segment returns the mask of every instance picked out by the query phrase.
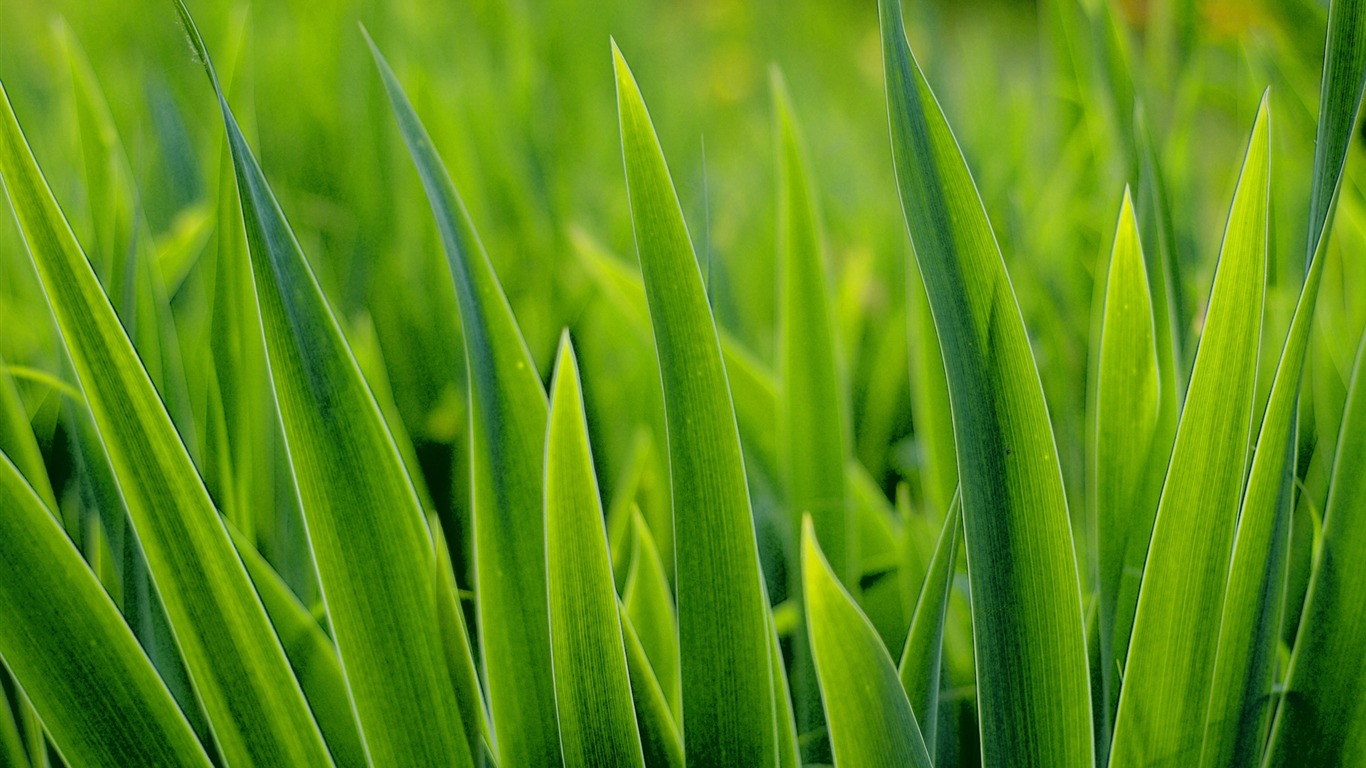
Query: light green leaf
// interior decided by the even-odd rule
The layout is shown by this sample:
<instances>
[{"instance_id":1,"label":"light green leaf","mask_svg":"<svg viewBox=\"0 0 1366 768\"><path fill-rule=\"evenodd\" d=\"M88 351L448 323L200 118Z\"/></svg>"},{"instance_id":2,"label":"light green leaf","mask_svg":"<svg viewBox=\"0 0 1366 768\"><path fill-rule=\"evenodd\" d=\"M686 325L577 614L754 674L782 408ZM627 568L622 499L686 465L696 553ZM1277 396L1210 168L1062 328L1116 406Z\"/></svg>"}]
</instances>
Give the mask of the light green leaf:
<instances>
[{"instance_id":1,"label":"light green leaf","mask_svg":"<svg viewBox=\"0 0 1366 768\"><path fill-rule=\"evenodd\" d=\"M634 542L633 552L622 599L676 721L682 722L680 668L676 614L666 574L652 534L637 507L632 514Z\"/></svg>"},{"instance_id":2,"label":"light green leaf","mask_svg":"<svg viewBox=\"0 0 1366 768\"><path fill-rule=\"evenodd\" d=\"M165 409L29 150L4 90L0 86L0 172L97 428L189 673L225 760L238 766L296 764L327 765L331 763L320 734L267 617L211 501Z\"/></svg>"},{"instance_id":3,"label":"light green leaf","mask_svg":"<svg viewBox=\"0 0 1366 768\"><path fill-rule=\"evenodd\" d=\"M275 628L338 768L359 768L368 765L367 753L361 739L342 667L335 646L314 617L271 566L241 534L230 527L229 531L267 612Z\"/></svg>"},{"instance_id":4,"label":"light green leaf","mask_svg":"<svg viewBox=\"0 0 1366 768\"><path fill-rule=\"evenodd\" d=\"M546 394L511 309L464 206L431 141L386 61L372 43L372 50L395 116L430 201L455 286L468 361L471 433L476 603L486 685L500 764L510 766L559 764L561 752L551 668L547 597L542 467L547 415Z\"/></svg>"},{"instance_id":5,"label":"light green leaf","mask_svg":"<svg viewBox=\"0 0 1366 768\"><path fill-rule=\"evenodd\" d=\"M447 679L435 609L432 542L421 508L392 437L335 318L260 167L247 144L218 85L208 54L183 4L178 4L186 29L216 91L233 158L272 383L327 613L368 757L377 765L471 764L458 709Z\"/></svg>"},{"instance_id":6,"label":"light green leaf","mask_svg":"<svg viewBox=\"0 0 1366 768\"><path fill-rule=\"evenodd\" d=\"M838 580L820 550L810 518L806 518L802 527L803 592L807 613L807 622L835 763L852 766L929 767L931 762L919 727L891 659L873 627Z\"/></svg>"},{"instance_id":7,"label":"light green leaf","mask_svg":"<svg viewBox=\"0 0 1366 768\"><path fill-rule=\"evenodd\" d=\"M1269 113L1265 95L1254 125L1229 216L1199 348L1153 530L1137 606L1117 715L1111 757L1111 766L1188 765L1198 760L1215 659L1217 634L1208 630L1221 614L1238 507L1246 470L1266 276L1269 191Z\"/></svg>"},{"instance_id":8,"label":"light green leaf","mask_svg":"<svg viewBox=\"0 0 1366 768\"><path fill-rule=\"evenodd\" d=\"M1159 342L1153 302L1133 206L1126 186L1108 269L1098 349L1093 455L1096 552L1099 597L1098 616L1103 712L1097 713L1106 737L1111 731L1119 694L1119 678L1127 650L1142 570L1158 502L1166 458L1156 440L1163 412L1177 413L1161 384Z\"/></svg>"},{"instance_id":9,"label":"light green leaf","mask_svg":"<svg viewBox=\"0 0 1366 768\"><path fill-rule=\"evenodd\" d=\"M1275 717L1266 764L1277 766L1305 765L1356 766L1366 761L1366 673L1359 661L1366 656L1366 606L1360 598L1366 588L1366 571L1359 567L1366 555L1366 477L1361 468L1366 465L1366 336L1362 337L1352 378L1338 444L1320 544L1287 675L1285 695Z\"/></svg>"},{"instance_id":10,"label":"light green leaf","mask_svg":"<svg viewBox=\"0 0 1366 768\"><path fill-rule=\"evenodd\" d=\"M660 365L664 393L673 494L685 748L690 766L773 765L776 754L766 599L759 570L757 545L737 427L720 346L698 265L663 153L638 87L624 59L613 42L621 136L633 222Z\"/></svg>"},{"instance_id":11,"label":"light green leaf","mask_svg":"<svg viewBox=\"0 0 1366 768\"><path fill-rule=\"evenodd\" d=\"M553 381L546 444L545 498L547 563L552 661L565 766L644 765L633 706L602 509L589 440L576 361L567 330L562 334Z\"/></svg>"},{"instance_id":12,"label":"light green leaf","mask_svg":"<svg viewBox=\"0 0 1366 768\"><path fill-rule=\"evenodd\" d=\"M956 439L965 542L972 593L983 759L985 765L1091 766L1093 759L1089 684L1079 581L1060 466L1038 372L1001 253L965 161L943 113L910 50L903 28L899 0L880 0L880 13L894 164L905 216L943 350Z\"/></svg>"},{"instance_id":13,"label":"light green leaf","mask_svg":"<svg viewBox=\"0 0 1366 768\"><path fill-rule=\"evenodd\" d=\"M488 720L485 701L480 684L457 584L448 549L439 523L433 515L428 521L432 529L436 559L437 609L441 625L441 634L447 667L460 711L471 756L483 754L483 759L491 759L493 740Z\"/></svg>"},{"instance_id":14,"label":"light green leaf","mask_svg":"<svg viewBox=\"0 0 1366 768\"><path fill-rule=\"evenodd\" d=\"M647 768L682 768L685 764L681 735L647 655L623 605L618 605L637 722Z\"/></svg>"},{"instance_id":15,"label":"light green leaf","mask_svg":"<svg viewBox=\"0 0 1366 768\"><path fill-rule=\"evenodd\" d=\"M936 755L936 748L944 630L958 552L957 543L961 529L961 504L955 496L948 510L916 604L906 642L902 652L898 672L899 678L918 723L923 723L922 732L928 754Z\"/></svg>"},{"instance_id":16,"label":"light green leaf","mask_svg":"<svg viewBox=\"0 0 1366 768\"><path fill-rule=\"evenodd\" d=\"M840 379L820 219L808 174L804 145L785 85L775 69L772 86L777 125L778 169L779 332L777 340L781 415L777 423L778 443L782 447L787 503L795 531L803 514L809 514L835 571L843 584L852 589L858 584L857 523L845 504L844 475L846 436L842 385ZM793 570L794 586L800 584L799 572Z\"/></svg>"},{"instance_id":17,"label":"light green leaf","mask_svg":"<svg viewBox=\"0 0 1366 768\"><path fill-rule=\"evenodd\" d=\"M3 358L0 356L0 451L8 455L29 484L39 496L46 508L56 514L59 509L37 440L32 429L27 411Z\"/></svg>"},{"instance_id":18,"label":"light green leaf","mask_svg":"<svg viewBox=\"0 0 1366 768\"><path fill-rule=\"evenodd\" d=\"M209 758L118 611L53 516L5 454L0 454L0 593L0 657L34 706L62 757L71 765L121 767L135 765L210 766Z\"/></svg>"}]
</instances>

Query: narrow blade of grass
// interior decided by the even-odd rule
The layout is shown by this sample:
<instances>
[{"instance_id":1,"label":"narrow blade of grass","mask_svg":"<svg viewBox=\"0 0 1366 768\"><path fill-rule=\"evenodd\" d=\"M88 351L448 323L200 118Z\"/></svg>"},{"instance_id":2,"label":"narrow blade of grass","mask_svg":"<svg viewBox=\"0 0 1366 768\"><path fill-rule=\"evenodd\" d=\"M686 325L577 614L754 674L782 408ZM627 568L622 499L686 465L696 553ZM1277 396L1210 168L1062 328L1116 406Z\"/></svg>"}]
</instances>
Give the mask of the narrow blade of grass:
<instances>
[{"instance_id":1,"label":"narrow blade of grass","mask_svg":"<svg viewBox=\"0 0 1366 768\"><path fill-rule=\"evenodd\" d=\"M589 441L576 360L567 331L562 334L551 390L546 448L545 505L551 648L562 747L566 766L644 765L633 705L602 510Z\"/></svg>"},{"instance_id":2,"label":"narrow blade of grass","mask_svg":"<svg viewBox=\"0 0 1366 768\"><path fill-rule=\"evenodd\" d=\"M0 86L0 172L99 433L189 673L224 758L235 765L331 764L324 743L262 606L175 428L29 150L4 89Z\"/></svg>"},{"instance_id":3,"label":"narrow blade of grass","mask_svg":"<svg viewBox=\"0 0 1366 768\"><path fill-rule=\"evenodd\" d=\"M682 719L680 668L676 614L666 573L652 534L639 510L635 508L632 513L634 547L622 600L649 658L674 718L679 723Z\"/></svg>"},{"instance_id":4,"label":"narrow blade of grass","mask_svg":"<svg viewBox=\"0 0 1366 768\"><path fill-rule=\"evenodd\" d=\"M284 648L338 768L362 768L368 765L366 750L361 738L343 670L335 646L314 617L273 568L241 534L229 528L240 555Z\"/></svg>"},{"instance_id":5,"label":"narrow blade of grass","mask_svg":"<svg viewBox=\"0 0 1366 768\"><path fill-rule=\"evenodd\" d=\"M483 753L484 758L491 758L493 742L484 696L481 687L449 551L439 523L434 516L429 519L432 529L436 559L437 609L441 624L441 637L446 659L446 664L461 712L461 717L472 757Z\"/></svg>"},{"instance_id":6,"label":"narrow blade of grass","mask_svg":"<svg viewBox=\"0 0 1366 768\"><path fill-rule=\"evenodd\" d=\"M327 613L369 759L378 765L472 764L439 643L432 575L432 544L423 513L394 442L337 321L223 95L203 42L183 5L178 3L183 23L215 89L232 154L274 392Z\"/></svg>"},{"instance_id":7,"label":"narrow blade of grass","mask_svg":"<svg viewBox=\"0 0 1366 768\"><path fill-rule=\"evenodd\" d=\"M207 755L118 611L44 503L5 455L0 455L0 543L4 541L0 569L0 658L30 699L63 758L71 765L120 767L129 765L210 766Z\"/></svg>"},{"instance_id":8,"label":"narrow blade of grass","mask_svg":"<svg viewBox=\"0 0 1366 768\"><path fill-rule=\"evenodd\" d=\"M891 659L874 628L839 582L821 552L809 517L802 525L803 588L808 620L807 624L835 760L844 765L930 768L931 762L917 722Z\"/></svg>"},{"instance_id":9,"label":"narrow blade of grass","mask_svg":"<svg viewBox=\"0 0 1366 768\"><path fill-rule=\"evenodd\" d=\"M527 670L548 670L551 666L546 577L542 463L548 409L545 392L510 306L468 214L431 141L387 63L372 42L372 52L401 131L429 199L454 281L468 362L471 432L476 604L487 691L500 764L507 765L554 765L562 760L553 681L548 674L527 675Z\"/></svg>"},{"instance_id":10,"label":"narrow blade of grass","mask_svg":"<svg viewBox=\"0 0 1366 768\"><path fill-rule=\"evenodd\" d=\"M34 434L23 402L3 358L0 356L0 452L7 454L29 484L39 496L45 507L54 514L58 513L58 506L37 440Z\"/></svg>"},{"instance_id":11,"label":"narrow blade of grass","mask_svg":"<svg viewBox=\"0 0 1366 768\"><path fill-rule=\"evenodd\" d=\"M640 261L661 370L672 472L685 748L690 766L771 765L777 760L768 644L767 601L762 587L754 527L734 411L717 334L698 265L665 159L634 77L613 42L620 125L628 191Z\"/></svg>"},{"instance_id":12,"label":"narrow blade of grass","mask_svg":"<svg viewBox=\"0 0 1366 768\"><path fill-rule=\"evenodd\" d=\"M1366 588L1366 572L1360 566L1366 554L1366 476L1360 469L1366 465L1366 336L1363 340L1352 377L1337 450L1321 538L1285 684L1286 692L1276 715L1267 756L1269 765L1357 765L1366 760L1366 709L1361 692L1366 686L1366 671L1355 661L1366 657L1366 606L1360 598Z\"/></svg>"},{"instance_id":13,"label":"narrow blade of grass","mask_svg":"<svg viewBox=\"0 0 1366 768\"><path fill-rule=\"evenodd\" d=\"M956 439L964 533L971 582L983 756L985 764L1069 766L1092 764L1090 695L1079 581L1060 467L1039 376L1001 253L965 161L943 113L912 54L904 32L899 0L881 0L879 7L894 162L902 205L943 350Z\"/></svg>"},{"instance_id":14,"label":"narrow blade of grass","mask_svg":"<svg viewBox=\"0 0 1366 768\"><path fill-rule=\"evenodd\" d=\"M1158 329L1134 208L1126 188L1119 216L1107 275L1098 353L1093 457L1095 477L1092 502L1095 516L1096 553L1099 598L1098 615L1103 711L1096 714L1103 724L1100 732L1108 739L1119 697L1119 676L1126 653L1138 592L1138 580L1157 508L1166 456L1153 458L1155 436L1166 395L1161 387Z\"/></svg>"},{"instance_id":15,"label":"narrow blade of grass","mask_svg":"<svg viewBox=\"0 0 1366 768\"><path fill-rule=\"evenodd\" d=\"M927 752L933 757L936 751L944 631L958 550L957 545L961 530L961 505L955 496L948 510L915 606L910 627L898 667L899 678L917 721L921 726Z\"/></svg>"},{"instance_id":16,"label":"narrow blade of grass","mask_svg":"<svg viewBox=\"0 0 1366 768\"><path fill-rule=\"evenodd\" d=\"M1112 766L1194 763L1198 760L1215 659L1217 633L1206 631L1221 615L1238 504L1243 493L1265 287L1270 173L1268 101L1264 96L1253 128L1229 216L1199 349L1158 509L1139 596L1116 719L1111 758Z\"/></svg>"},{"instance_id":17,"label":"narrow blade of grass","mask_svg":"<svg viewBox=\"0 0 1366 768\"><path fill-rule=\"evenodd\" d=\"M618 604L637 722L641 738L645 764L649 768L682 768L685 764L681 732L671 712L651 663L623 605Z\"/></svg>"}]
</instances>

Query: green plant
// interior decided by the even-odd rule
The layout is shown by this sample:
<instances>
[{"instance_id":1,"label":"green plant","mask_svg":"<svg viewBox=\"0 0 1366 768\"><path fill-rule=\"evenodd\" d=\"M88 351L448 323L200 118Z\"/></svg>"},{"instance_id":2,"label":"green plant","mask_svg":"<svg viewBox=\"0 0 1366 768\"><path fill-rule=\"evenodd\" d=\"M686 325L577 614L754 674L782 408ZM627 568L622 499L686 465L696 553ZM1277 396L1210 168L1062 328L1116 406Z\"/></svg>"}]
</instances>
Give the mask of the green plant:
<instances>
[{"instance_id":1,"label":"green plant","mask_svg":"<svg viewBox=\"0 0 1366 768\"><path fill-rule=\"evenodd\" d=\"M446 72L412 64L394 70L364 26L376 76L342 100L351 111L353 155L340 156L319 181L296 134L257 161L252 85L303 101L328 93L325 74L301 72L297 83L252 74L254 41L241 17L215 60L182 1L174 6L215 96L204 147L177 146L175 99L148 85L156 114L155 173L145 186L103 89L129 84L91 65L64 22L55 26L70 108L34 113L75 137L84 174L43 174L34 152L50 137L30 130L0 85L0 171L18 229L0 231L0 763L17 765L1357 765L1366 759L1366 168L1349 152L1366 88L1366 0L1303 1L1278 11L1327 33L1317 110L1275 106L1281 86L1303 107L1306 78L1289 21L1272 49L1234 42L1238 66L1280 82L1218 135L1244 143L1237 179L1220 190L1198 108L1208 93L1247 95L1222 82L1218 44L1201 33L1194 4L1154 3L1144 18L1118 19L1108 5L1049 0L1056 66L1038 77L1073 110L1032 145L1041 110L1028 103L967 113L962 143L913 53L899 0L879 0L873 99L888 114L892 162L875 151L843 168L815 161L843 144L838 119L801 129L793 91L771 70L773 167L723 151L714 232L704 153L699 196L667 153L636 77L613 40L617 143L537 78L572 83L586 103L607 69L568 54L524 11L467 9L507 46L489 55L436 48L468 65L454 74L472 101L462 134L439 108ZM625 186L575 181L546 166L621 153ZM991 23L919 10L910 32L961 29L974 55ZM872 17L850 19L830 9L770 9L776 18L831 22L831 41ZM277 159L295 184L333 184L338 207L266 178ZM198 156L217 157L218 174L202 199L196 189ZM314 64L334 62L335 50L290 44ZM896 187L902 222L891 210L864 208ZM588 24L590 6L566 5L555 18ZM1193 256L1222 224L1217 260ZM639 270L610 253L634 237ZM388 48L391 16L364 15ZM982 65L965 82L987 83L999 71ZM611 16L634 35L650 25Z\"/></svg>"}]
</instances>

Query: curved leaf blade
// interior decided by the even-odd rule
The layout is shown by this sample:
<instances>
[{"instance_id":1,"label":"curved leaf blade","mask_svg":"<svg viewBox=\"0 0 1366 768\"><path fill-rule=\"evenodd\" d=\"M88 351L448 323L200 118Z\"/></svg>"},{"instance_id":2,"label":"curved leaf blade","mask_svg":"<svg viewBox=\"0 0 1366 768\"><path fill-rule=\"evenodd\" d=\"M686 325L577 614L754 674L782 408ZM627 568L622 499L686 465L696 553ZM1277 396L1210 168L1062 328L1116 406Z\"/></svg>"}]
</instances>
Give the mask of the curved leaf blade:
<instances>
[{"instance_id":1,"label":"curved leaf blade","mask_svg":"<svg viewBox=\"0 0 1366 768\"><path fill-rule=\"evenodd\" d=\"M271 378L323 598L369 760L381 765L472 764L440 646L435 607L432 543L419 502L392 437L335 318L260 167L235 120L215 76L205 46L183 5L178 3L186 29L215 89L233 160Z\"/></svg>"},{"instance_id":2,"label":"curved leaf blade","mask_svg":"<svg viewBox=\"0 0 1366 768\"><path fill-rule=\"evenodd\" d=\"M72 765L118 767L132 765L193 766L207 768L211 764L186 720L117 609L41 499L4 454L0 456L0 562L0 657L30 700L63 758Z\"/></svg>"},{"instance_id":3,"label":"curved leaf blade","mask_svg":"<svg viewBox=\"0 0 1366 768\"><path fill-rule=\"evenodd\" d=\"M675 720L681 723L682 715L677 619L667 576L652 534L638 508L633 508L632 513L634 544L622 601L650 661Z\"/></svg>"},{"instance_id":4,"label":"curved leaf blade","mask_svg":"<svg viewBox=\"0 0 1366 768\"><path fill-rule=\"evenodd\" d=\"M936 753L936 747L944 631L958 550L957 544L961 529L961 504L956 495L950 504L921 589L898 667L898 676L918 723L922 723L922 733L928 753L933 757Z\"/></svg>"},{"instance_id":5,"label":"curved leaf blade","mask_svg":"<svg viewBox=\"0 0 1366 768\"><path fill-rule=\"evenodd\" d=\"M562 760L552 677L543 673L551 668L545 553L545 531L542 466L548 409L545 392L510 306L466 209L431 141L388 64L371 41L371 49L397 121L430 202L454 281L468 361L472 458L476 606L487 692L499 762L504 765L557 765Z\"/></svg>"},{"instance_id":6,"label":"curved leaf blade","mask_svg":"<svg viewBox=\"0 0 1366 768\"><path fill-rule=\"evenodd\" d=\"M899 0L879 1L894 163L901 202L943 351L956 439L966 550L971 582L984 764L1061 766L1093 764L1090 695L1079 583L1060 465L1039 377L1003 259L970 172L945 117L912 54L904 32ZM1021 646L1048 652L1020 653Z\"/></svg>"},{"instance_id":7,"label":"curved leaf blade","mask_svg":"<svg viewBox=\"0 0 1366 768\"><path fill-rule=\"evenodd\" d=\"M625 61L613 42L620 124L628 192L642 272L661 370L672 475L685 747L690 766L772 765L776 754L766 601L759 569L757 546L737 427L720 346L700 272L665 159L639 89Z\"/></svg>"},{"instance_id":8,"label":"curved leaf blade","mask_svg":"<svg viewBox=\"0 0 1366 768\"><path fill-rule=\"evenodd\" d=\"M820 550L810 518L802 526L803 589L808 619L807 624L835 761L844 765L930 768L931 762L917 722L891 660L877 632L839 582Z\"/></svg>"},{"instance_id":9,"label":"curved leaf blade","mask_svg":"<svg viewBox=\"0 0 1366 768\"><path fill-rule=\"evenodd\" d=\"M1264 96L1253 128L1231 208L1199 348L1153 530L1137 606L1117 715L1111 755L1111 766L1188 764L1198 760L1214 669L1217 635L1203 630L1221 616L1238 506L1244 487L1266 277L1269 194L1269 106Z\"/></svg>"},{"instance_id":10,"label":"curved leaf blade","mask_svg":"<svg viewBox=\"0 0 1366 768\"><path fill-rule=\"evenodd\" d=\"M192 681L224 758L235 765L331 764L325 745L279 642L211 500L169 416L29 150L4 89L0 85L0 172L91 412Z\"/></svg>"}]
</instances>

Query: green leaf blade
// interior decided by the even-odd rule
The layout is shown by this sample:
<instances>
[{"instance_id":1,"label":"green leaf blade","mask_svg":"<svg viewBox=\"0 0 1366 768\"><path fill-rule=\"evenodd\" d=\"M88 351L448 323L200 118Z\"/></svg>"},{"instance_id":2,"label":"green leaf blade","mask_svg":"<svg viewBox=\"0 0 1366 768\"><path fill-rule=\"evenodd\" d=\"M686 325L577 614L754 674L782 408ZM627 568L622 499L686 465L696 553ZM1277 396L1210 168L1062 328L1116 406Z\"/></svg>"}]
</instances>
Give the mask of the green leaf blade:
<instances>
[{"instance_id":1,"label":"green leaf blade","mask_svg":"<svg viewBox=\"0 0 1366 768\"><path fill-rule=\"evenodd\" d=\"M189 725L116 608L44 503L4 454L0 455L0 572L0 656L34 706L64 759L72 765L93 766L161 765L206 768L211 764Z\"/></svg>"},{"instance_id":2,"label":"green leaf blade","mask_svg":"<svg viewBox=\"0 0 1366 768\"><path fill-rule=\"evenodd\" d=\"M0 172L124 498L131 519L190 674L225 759L237 765L331 764L325 745L267 617L211 501L168 414L39 169L21 131L7 95L0 86Z\"/></svg>"},{"instance_id":3,"label":"green leaf blade","mask_svg":"<svg viewBox=\"0 0 1366 768\"><path fill-rule=\"evenodd\" d=\"M699 269L665 159L635 79L613 43L619 115L628 190L639 255L661 369L674 497L674 514L685 748L690 766L771 765L777 760L765 597L760 576L756 540L737 428L718 338Z\"/></svg>"},{"instance_id":4,"label":"green leaf blade","mask_svg":"<svg viewBox=\"0 0 1366 768\"><path fill-rule=\"evenodd\" d=\"M907 43L898 0L882 0L879 5L894 163L903 208L943 350L956 439L966 548L972 591L983 757L987 765L1092 765L1090 694L1078 575L1058 457L1037 370L1001 253L961 151ZM1020 645L1049 652L1020 654Z\"/></svg>"},{"instance_id":5,"label":"green leaf blade","mask_svg":"<svg viewBox=\"0 0 1366 768\"><path fill-rule=\"evenodd\" d=\"M820 551L810 519L803 522L802 537L803 583L809 633L835 761L844 765L929 768L931 764L919 727L892 662L875 629L841 585Z\"/></svg>"},{"instance_id":6,"label":"green leaf blade","mask_svg":"<svg viewBox=\"0 0 1366 768\"><path fill-rule=\"evenodd\" d=\"M1254 125L1228 220L1205 325L1156 518L1137 607L1117 716L1111 756L1112 766L1190 763L1198 761L1218 636L1194 628L1213 623L1221 615L1238 505L1243 493L1265 289L1270 175L1268 102L1264 96Z\"/></svg>"},{"instance_id":7,"label":"green leaf blade","mask_svg":"<svg viewBox=\"0 0 1366 768\"><path fill-rule=\"evenodd\" d=\"M566 331L562 337L552 387L546 449L545 507L551 646L561 738L566 766L644 765L633 705L602 510L589 441L576 360Z\"/></svg>"},{"instance_id":8,"label":"green leaf blade","mask_svg":"<svg viewBox=\"0 0 1366 768\"><path fill-rule=\"evenodd\" d=\"M482 656L499 763L506 765L556 765L562 759L552 679L548 674L527 675L527 671L551 669L545 554L542 468L548 409L545 392L507 299L461 199L431 141L388 64L372 43L372 50L395 116L431 204L455 286L468 362L469 383L478 631L483 649L498 649Z\"/></svg>"},{"instance_id":9,"label":"green leaf blade","mask_svg":"<svg viewBox=\"0 0 1366 768\"><path fill-rule=\"evenodd\" d=\"M472 764L443 657L435 608L432 543L419 502L393 439L334 316L261 169L238 126L212 72L203 43L181 5L186 27L216 90L233 159L272 382L326 608L366 749L374 764Z\"/></svg>"},{"instance_id":10,"label":"green leaf blade","mask_svg":"<svg viewBox=\"0 0 1366 768\"><path fill-rule=\"evenodd\" d=\"M922 723L922 732L928 753L933 757L936 753L937 732L944 632L958 550L957 544L961 531L961 506L956 495L950 505L914 610L911 623L898 667L898 676L918 723Z\"/></svg>"}]
</instances>

